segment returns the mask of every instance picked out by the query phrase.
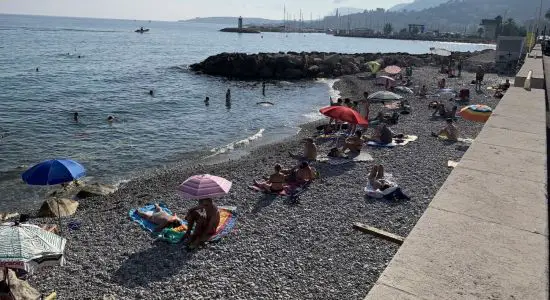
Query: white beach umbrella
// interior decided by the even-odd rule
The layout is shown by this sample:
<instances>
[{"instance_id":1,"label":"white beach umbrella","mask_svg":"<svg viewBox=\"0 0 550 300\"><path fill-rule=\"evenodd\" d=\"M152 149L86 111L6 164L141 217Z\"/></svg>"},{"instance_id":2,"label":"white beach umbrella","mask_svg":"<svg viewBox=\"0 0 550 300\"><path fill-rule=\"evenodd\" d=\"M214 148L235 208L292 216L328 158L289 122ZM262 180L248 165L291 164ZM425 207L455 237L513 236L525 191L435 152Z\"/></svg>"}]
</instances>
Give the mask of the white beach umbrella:
<instances>
[{"instance_id":1,"label":"white beach umbrella","mask_svg":"<svg viewBox=\"0 0 550 300\"><path fill-rule=\"evenodd\" d=\"M368 99L371 100L386 101L399 100L403 99L403 97L395 93L387 91L378 91L368 96Z\"/></svg>"},{"instance_id":2,"label":"white beach umbrella","mask_svg":"<svg viewBox=\"0 0 550 300\"><path fill-rule=\"evenodd\" d=\"M6 223L0 226L0 267L16 269L22 269L31 274L40 266L57 265L63 265L65 261L63 255L66 242L67 240L51 232L45 230L35 225Z\"/></svg>"}]
</instances>

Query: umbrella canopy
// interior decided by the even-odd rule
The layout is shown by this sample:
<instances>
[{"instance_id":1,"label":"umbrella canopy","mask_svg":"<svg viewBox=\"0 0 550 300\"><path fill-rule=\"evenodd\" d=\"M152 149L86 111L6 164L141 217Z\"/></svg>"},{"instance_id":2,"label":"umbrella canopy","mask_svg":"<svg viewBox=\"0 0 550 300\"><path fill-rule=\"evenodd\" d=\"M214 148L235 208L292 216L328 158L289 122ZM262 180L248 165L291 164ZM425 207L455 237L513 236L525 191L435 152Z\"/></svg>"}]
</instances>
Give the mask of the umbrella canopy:
<instances>
[{"instance_id":1,"label":"umbrella canopy","mask_svg":"<svg viewBox=\"0 0 550 300\"><path fill-rule=\"evenodd\" d=\"M188 199L201 199L210 198L221 197L227 194L232 186L232 182L224 178L208 174L201 175L196 175L189 178L182 183L178 188L178 190L181 196Z\"/></svg>"},{"instance_id":2,"label":"umbrella canopy","mask_svg":"<svg viewBox=\"0 0 550 300\"><path fill-rule=\"evenodd\" d=\"M396 91L408 94L414 94L414 91L411 89L407 87L402 86L398 86L394 88Z\"/></svg>"},{"instance_id":3,"label":"umbrella canopy","mask_svg":"<svg viewBox=\"0 0 550 300\"><path fill-rule=\"evenodd\" d=\"M22 178L27 184L34 185L53 185L72 181L81 177L85 176L86 172L84 167L80 164L72 160L60 159L50 160L44 161L30 168L22 174Z\"/></svg>"},{"instance_id":4,"label":"umbrella canopy","mask_svg":"<svg viewBox=\"0 0 550 300\"><path fill-rule=\"evenodd\" d=\"M448 50L441 48L430 48L430 53L435 55L447 57L447 56L451 56L452 52Z\"/></svg>"},{"instance_id":5,"label":"umbrella canopy","mask_svg":"<svg viewBox=\"0 0 550 300\"><path fill-rule=\"evenodd\" d=\"M475 105L470 105L463 108L460 110L459 115L463 118L467 120L485 123L488 120L492 112L492 110L489 106L477 104Z\"/></svg>"},{"instance_id":6,"label":"umbrella canopy","mask_svg":"<svg viewBox=\"0 0 550 300\"><path fill-rule=\"evenodd\" d=\"M397 74L401 72L401 68L395 65L390 65L392 66L388 66L383 70L387 73L392 74Z\"/></svg>"},{"instance_id":7,"label":"umbrella canopy","mask_svg":"<svg viewBox=\"0 0 550 300\"><path fill-rule=\"evenodd\" d=\"M392 92L386 91L379 91L369 95L368 99L371 100L379 100L384 101L399 100L403 98L403 97L399 95Z\"/></svg>"},{"instance_id":8,"label":"umbrella canopy","mask_svg":"<svg viewBox=\"0 0 550 300\"><path fill-rule=\"evenodd\" d=\"M371 71L371 73L376 73L380 70L381 66L377 61L369 61L371 62L367 62L367 64L369 67Z\"/></svg>"},{"instance_id":9,"label":"umbrella canopy","mask_svg":"<svg viewBox=\"0 0 550 300\"><path fill-rule=\"evenodd\" d=\"M51 232L42 229L35 225L22 224L18 225L0 225L0 267L18 269L22 269L31 274L40 266L55 265L64 265L64 259L63 254L66 242L65 239Z\"/></svg>"},{"instance_id":10,"label":"umbrella canopy","mask_svg":"<svg viewBox=\"0 0 550 300\"><path fill-rule=\"evenodd\" d=\"M337 120L359 125L364 126L368 126L368 121L363 118L358 112L350 108L343 106L331 106L320 109L320 112L324 115Z\"/></svg>"}]
</instances>

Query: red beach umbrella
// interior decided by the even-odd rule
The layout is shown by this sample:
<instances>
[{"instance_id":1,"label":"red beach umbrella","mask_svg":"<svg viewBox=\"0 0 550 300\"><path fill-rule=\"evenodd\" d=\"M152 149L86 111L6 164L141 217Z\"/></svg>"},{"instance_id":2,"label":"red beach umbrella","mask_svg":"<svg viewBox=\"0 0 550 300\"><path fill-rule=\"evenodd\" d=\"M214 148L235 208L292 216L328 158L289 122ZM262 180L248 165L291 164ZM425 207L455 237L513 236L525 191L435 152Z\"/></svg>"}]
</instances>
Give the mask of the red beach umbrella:
<instances>
[{"instance_id":1,"label":"red beach umbrella","mask_svg":"<svg viewBox=\"0 0 550 300\"><path fill-rule=\"evenodd\" d=\"M383 70L387 73L390 74L397 74L401 72L401 68L395 65L390 65L392 66L388 66Z\"/></svg>"},{"instance_id":2,"label":"red beach umbrella","mask_svg":"<svg viewBox=\"0 0 550 300\"><path fill-rule=\"evenodd\" d=\"M320 113L333 119L363 126L368 126L368 121L362 117L359 113L352 109L344 106L331 106L320 109Z\"/></svg>"}]
</instances>

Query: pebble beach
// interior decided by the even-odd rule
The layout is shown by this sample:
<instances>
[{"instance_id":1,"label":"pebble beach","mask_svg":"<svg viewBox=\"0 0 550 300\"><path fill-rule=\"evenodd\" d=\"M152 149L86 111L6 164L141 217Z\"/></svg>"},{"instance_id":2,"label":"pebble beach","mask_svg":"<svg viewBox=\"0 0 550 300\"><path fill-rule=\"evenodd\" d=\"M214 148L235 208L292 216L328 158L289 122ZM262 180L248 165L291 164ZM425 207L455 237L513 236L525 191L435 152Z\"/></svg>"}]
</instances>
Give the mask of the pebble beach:
<instances>
[{"instance_id":1,"label":"pebble beach","mask_svg":"<svg viewBox=\"0 0 550 300\"><path fill-rule=\"evenodd\" d=\"M287 153L302 153L301 139L313 136L316 125L327 124L326 120L305 124L299 134L282 142L256 148L243 158L212 164L197 164L191 167L175 164L168 168L149 172L128 183L111 195L82 201L73 219L82 223L79 230L64 230L62 234L68 240L65 253L67 261L65 266L40 270L30 279L30 283L44 293L55 290L61 299L363 299L399 248L397 244L354 230L351 224L360 222L405 237L414 226L451 171L447 164L447 160L460 161L465 148L431 137L430 133L444 127L444 119L431 117L432 111L427 105L432 101L446 101L450 108L452 102L436 95L438 78L444 78L435 67L414 68L412 79L414 90L425 84L430 94L426 100L413 95L404 95L412 107L411 114L400 116L398 124L391 127L393 131L418 136L417 140L406 145L393 148L364 148L375 160L368 162L352 162L338 166L317 162L311 163L322 175L295 202L258 193L248 188L253 181L271 173L275 162L290 168L299 162ZM204 173L220 176L232 180L233 186L229 195L216 201L217 205L237 206L238 218L236 229L221 241L189 253L183 244L170 244L155 240L128 218L128 210L153 202L164 202L175 213L182 216L196 202L183 200L176 194L176 187L190 176ZM364 191L369 170L374 164L382 164L411 199L399 202L366 198ZM494 108L499 102L486 87L500 83L505 79L494 74L486 74L482 93L476 93L470 82L475 76L464 71L461 78L446 78L448 87L456 89L467 88L471 90L471 104L484 104ZM343 98L361 99L364 91L373 92L384 88L374 87L374 80L365 80L356 75L343 76L335 85ZM475 138L484 124L458 119L457 124L462 138ZM334 146L334 140L316 140L320 153L325 154ZM372 104L369 116L373 117L384 107L380 104ZM40 222L53 223L57 220L41 219Z\"/></svg>"}]
</instances>

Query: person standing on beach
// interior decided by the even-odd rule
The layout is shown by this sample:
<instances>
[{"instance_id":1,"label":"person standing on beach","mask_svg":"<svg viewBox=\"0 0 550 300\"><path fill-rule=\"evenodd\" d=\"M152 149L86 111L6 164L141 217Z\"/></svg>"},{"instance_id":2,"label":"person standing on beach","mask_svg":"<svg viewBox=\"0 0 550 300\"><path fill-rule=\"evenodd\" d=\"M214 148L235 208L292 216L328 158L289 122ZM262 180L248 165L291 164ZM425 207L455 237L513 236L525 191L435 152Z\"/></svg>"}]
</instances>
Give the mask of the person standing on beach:
<instances>
[{"instance_id":1,"label":"person standing on beach","mask_svg":"<svg viewBox=\"0 0 550 300\"><path fill-rule=\"evenodd\" d=\"M266 82L264 82L266 81L262 82L262 95L265 96L266 86Z\"/></svg>"},{"instance_id":2,"label":"person standing on beach","mask_svg":"<svg viewBox=\"0 0 550 300\"><path fill-rule=\"evenodd\" d=\"M459 60L458 63L457 67L458 73L458 77L461 77L462 67L462 60Z\"/></svg>"},{"instance_id":3,"label":"person standing on beach","mask_svg":"<svg viewBox=\"0 0 550 300\"><path fill-rule=\"evenodd\" d=\"M483 69L481 65L478 65L478 67L476 73L476 86L475 84L476 91L481 91L481 88L482 82L484 78L484 73Z\"/></svg>"}]
</instances>

